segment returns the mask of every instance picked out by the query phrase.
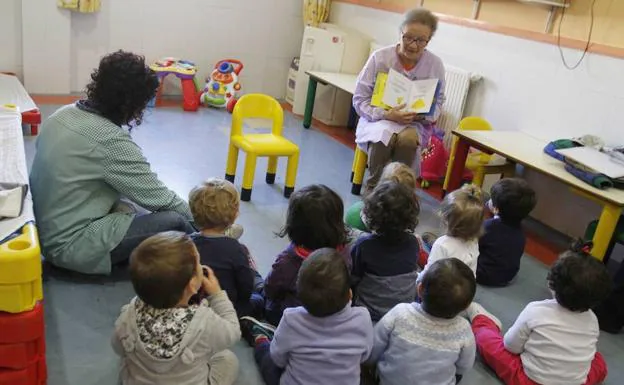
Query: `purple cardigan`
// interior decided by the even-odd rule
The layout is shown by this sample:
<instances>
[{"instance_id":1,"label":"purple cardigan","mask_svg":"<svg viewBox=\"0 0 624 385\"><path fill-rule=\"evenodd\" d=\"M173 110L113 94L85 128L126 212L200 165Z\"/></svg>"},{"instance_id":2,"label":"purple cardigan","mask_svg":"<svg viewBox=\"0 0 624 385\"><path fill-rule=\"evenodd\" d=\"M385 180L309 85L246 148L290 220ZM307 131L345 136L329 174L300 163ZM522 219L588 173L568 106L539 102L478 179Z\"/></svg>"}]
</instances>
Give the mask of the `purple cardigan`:
<instances>
[{"instance_id":1,"label":"purple cardigan","mask_svg":"<svg viewBox=\"0 0 624 385\"><path fill-rule=\"evenodd\" d=\"M265 300L265 316L268 322L274 325L278 325L285 308L297 307L302 305L297 296L296 282L300 267L309 254L298 253L295 245L291 243L287 248L278 255L270 271L265 280L264 288ZM350 247L345 247L341 251L350 270L352 265L350 255Z\"/></svg>"}]
</instances>

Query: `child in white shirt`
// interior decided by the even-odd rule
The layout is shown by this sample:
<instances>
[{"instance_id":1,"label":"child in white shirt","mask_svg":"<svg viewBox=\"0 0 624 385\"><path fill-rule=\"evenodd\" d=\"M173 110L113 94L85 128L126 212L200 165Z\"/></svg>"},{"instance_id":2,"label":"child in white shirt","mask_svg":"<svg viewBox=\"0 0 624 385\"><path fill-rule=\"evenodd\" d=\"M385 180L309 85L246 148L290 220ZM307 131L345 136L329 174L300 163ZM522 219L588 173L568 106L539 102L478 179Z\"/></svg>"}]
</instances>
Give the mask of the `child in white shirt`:
<instances>
[{"instance_id":1,"label":"child in white shirt","mask_svg":"<svg viewBox=\"0 0 624 385\"><path fill-rule=\"evenodd\" d=\"M420 282L428 268L437 261L449 258L457 258L463 262L476 274L477 261L479 254L478 240L482 232L485 215L482 192L476 185L465 185L460 189L452 192L446 196L441 205L440 214L443 224L446 228L446 234L438 238L433 245L427 263L417 281Z\"/></svg>"},{"instance_id":2,"label":"child in white shirt","mask_svg":"<svg viewBox=\"0 0 624 385\"><path fill-rule=\"evenodd\" d=\"M554 299L532 302L528 304L518 317L513 326L502 337L500 321L475 302L468 308L467 313L471 321L478 349L484 362L492 368L505 384L522 385L592 385L602 383L607 375L606 363L601 354L597 352L597 344L599 329L597 318L591 309L607 297L612 285L607 270L603 264L586 253L570 251L563 254L559 260L553 265L548 275L549 288L553 293Z\"/></svg>"}]
</instances>

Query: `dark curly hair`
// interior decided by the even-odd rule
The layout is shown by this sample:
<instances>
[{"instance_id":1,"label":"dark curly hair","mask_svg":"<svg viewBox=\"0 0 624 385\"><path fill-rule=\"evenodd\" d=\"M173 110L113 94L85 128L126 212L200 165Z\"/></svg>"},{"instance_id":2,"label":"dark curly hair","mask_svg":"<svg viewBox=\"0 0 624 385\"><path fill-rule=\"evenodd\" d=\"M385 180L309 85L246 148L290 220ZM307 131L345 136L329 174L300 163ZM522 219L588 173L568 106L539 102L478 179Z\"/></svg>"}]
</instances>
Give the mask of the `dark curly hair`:
<instances>
[{"instance_id":1,"label":"dark curly hair","mask_svg":"<svg viewBox=\"0 0 624 385\"><path fill-rule=\"evenodd\" d=\"M367 220L367 225L370 230L387 239L395 240L401 237L408 231L413 231L418 223L418 216L420 212L420 206L418 198L414 190L402 184L392 181L384 181L376 186L374 190L365 198L364 203L363 212Z\"/></svg>"},{"instance_id":2,"label":"dark curly hair","mask_svg":"<svg viewBox=\"0 0 624 385\"><path fill-rule=\"evenodd\" d=\"M537 201L535 192L525 180L518 178L503 178L493 185L490 192L493 206L498 210L498 214L502 221L512 224L518 224L528 216L535 206Z\"/></svg>"},{"instance_id":3,"label":"dark curly hair","mask_svg":"<svg viewBox=\"0 0 624 385\"><path fill-rule=\"evenodd\" d=\"M306 186L294 192L290 198L285 226L278 234L281 238L286 236L296 245L312 250L328 247L335 248L342 246L347 242L347 229L343 222L344 206L341 197L327 186L320 184Z\"/></svg>"},{"instance_id":4,"label":"dark curly hair","mask_svg":"<svg viewBox=\"0 0 624 385\"><path fill-rule=\"evenodd\" d=\"M145 63L145 57L120 50L113 53L108 54L101 59L98 69L94 70L91 75L92 81L87 85L86 90L88 101L101 115L119 126L126 126L141 125L144 111L149 101L155 96L159 83L157 76Z\"/></svg>"},{"instance_id":5,"label":"dark curly hair","mask_svg":"<svg viewBox=\"0 0 624 385\"><path fill-rule=\"evenodd\" d=\"M585 252L578 250L571 250L563 253L551 268L548 274L548 281L549 287L554 293L555 298L560 305L571 311L580 312L586 311L596 306L606 299L612 290L612 282L604 264Z\"/></svg>"}]
</instances>

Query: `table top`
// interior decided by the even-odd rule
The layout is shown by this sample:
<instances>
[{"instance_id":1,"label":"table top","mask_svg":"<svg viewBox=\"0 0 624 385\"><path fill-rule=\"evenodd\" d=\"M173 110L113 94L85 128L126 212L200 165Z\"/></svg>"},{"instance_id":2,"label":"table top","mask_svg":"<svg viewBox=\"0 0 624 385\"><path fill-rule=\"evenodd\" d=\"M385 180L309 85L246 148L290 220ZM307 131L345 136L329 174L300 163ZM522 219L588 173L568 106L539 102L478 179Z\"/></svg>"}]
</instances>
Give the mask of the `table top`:
<instances>
[{"instance_id":1,"label":"table top","mask_svg":"<svg viewBox=\"0 0 624 385\"><path fill-rule=\"evenodd\" d=\"M16 76L0 73L0 105L9 104L13 104L17 106L20 112L24 112L36 109L38 108L19 80Z\"/></svg>"},{"instance_id":2,"label":"table top","mask_svg":"<svg viewBox=\"0 0 624 385\"><path fill-rule=\"evenodd\" d=\"M353 74L341 73L328 72L312 71L305 71L308 75L323 83L326 83L336 87L348 93L353 94L355 91L356 84L358 75Z\"/></svg>"},{"instance_id":3,"label":"table top","mask_svg":"<svg viewBox=\"0 0 624 385\"><path fill-rule=\"evenodd\" d=\"M547 141L539 139L520 131L477 131L453 130L454 134L483 148L499 154L509 159L550 176L579 190L590 195L619 206L624 206L624 190L612 188L602 190L595 188L572 175L565 170L564 163L544 153L543 149L547 145Z\"/></svg>"}]
</instances>

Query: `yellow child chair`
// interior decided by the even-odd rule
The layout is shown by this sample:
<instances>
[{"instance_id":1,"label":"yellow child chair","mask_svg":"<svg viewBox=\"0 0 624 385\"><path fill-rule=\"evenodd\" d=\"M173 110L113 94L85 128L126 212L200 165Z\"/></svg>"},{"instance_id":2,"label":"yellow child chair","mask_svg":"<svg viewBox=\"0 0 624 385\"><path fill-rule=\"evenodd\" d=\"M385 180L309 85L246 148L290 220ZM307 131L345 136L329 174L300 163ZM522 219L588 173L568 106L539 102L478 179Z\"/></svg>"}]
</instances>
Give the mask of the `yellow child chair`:
<instances>
[{"instance_id":1,"label":"yellow child chair","mask_svg":"<svg viewBox=\"0 0 624 385\"><path fill-rule=\"evenodd\" d=\"M257 157L269 157L265 183L274 184L277 169L278 157L283 156L288 157L284 194L288 199L294 190L299 157L299 149L297 145L286 139L282 136L283 126L283 111L279 103L272 97L261 94L247 94L240 98L233 111L230 139L225 178L234 183L239 149L247 153L245 164L241 196L241 201L249 201L251 196ZM272 119L272 132L268 134L243 134L243 121L250 118Z\"/></svg>"},{"instance_id":2,"label":"yellow child chair","mask_svg":"<svg viewBox=\"0 0 624 385\"><path fill-rule=\"evenodd\" d=\"M363 181L368 158L367 153L358 147L356 146L352 168L351 178L352 186L351 193L354 195L358 195L360 194Z\"/></svg>"},{"instance_id":3,"label":"yellow child chair","mask_svg":"<svg viewBox=\"0 0 624 385\"><path fill-rule=\"evenodd\" d=\"M486 174L501 174L505 177L513 176L515 172L515 164L507 162L504 164L489 164L492 160L492 155L487 154L479 151L473 151L468 154L465 167L474 173L472 184L482 187L484 180ZM489 122L480 117L466 117L459 122L458 130L491 131L492 127ZM444 192L447 190L451 169L455 155L458 138L454 135L443 187Z\"/></svg>"}]
</instances>

